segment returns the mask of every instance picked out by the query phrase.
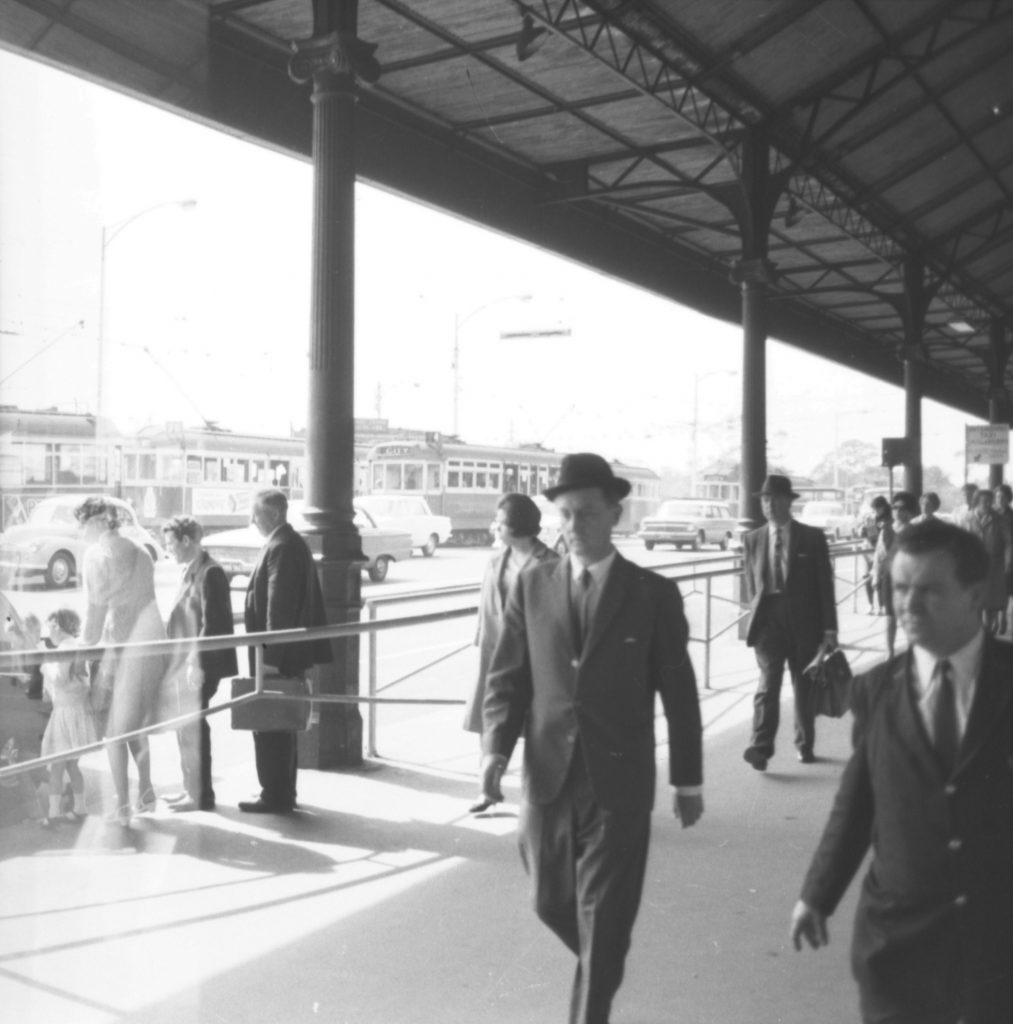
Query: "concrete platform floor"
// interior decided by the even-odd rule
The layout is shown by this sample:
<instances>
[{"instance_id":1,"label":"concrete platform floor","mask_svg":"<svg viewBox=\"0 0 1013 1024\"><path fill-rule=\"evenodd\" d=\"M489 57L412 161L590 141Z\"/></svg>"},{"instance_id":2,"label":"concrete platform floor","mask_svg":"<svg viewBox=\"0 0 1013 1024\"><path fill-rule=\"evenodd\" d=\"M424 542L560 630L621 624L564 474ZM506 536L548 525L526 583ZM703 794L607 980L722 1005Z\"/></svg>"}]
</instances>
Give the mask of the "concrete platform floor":
<instances>
[{"instance_id":1,"label":"concrete platform floor","mask_svg":"<svg viewBox=\"0 0 1013 1024\"><path fill-rule=\"evenodd\" d=\"M277 1024L324 1021L334 1024L560 1024L566 1017L573 958L533 916L514 840L515 802L479 818L466 813L476 787L475 737L460 732L458 708L444 709L381 735L387 760L373 760L355 772L300 772L300 811L288 817L242 815L235 807L254 783L250 737L215 727L217 812L174 815L165 805L123 829L90 815L83 824L43 829L32 820L0 830L0 1018L20 1024ZM817 765L799 765L790 744L790 710L781 728L781 747L765 774L743 763L755 675L751 652L731 637L715 647L715 690L702 693L706 732L706 812L697 827L683 831L671 815L669 787L659 786L647 886L624 982L613 1013L614 1024L831 1024L858 1019L848 955L854 892L831 922L831 945L826 951L795 953L787 939L789 914L849 752L849 720L818 719ZM845 614L841 629L858 670L881 657L882 620ZM172 764L174 736L155 737L155 763ZM99 755L86 766L90 779L103 771ZM516 757L507 793L517 800Z\"/></svg>"}]
</instances>

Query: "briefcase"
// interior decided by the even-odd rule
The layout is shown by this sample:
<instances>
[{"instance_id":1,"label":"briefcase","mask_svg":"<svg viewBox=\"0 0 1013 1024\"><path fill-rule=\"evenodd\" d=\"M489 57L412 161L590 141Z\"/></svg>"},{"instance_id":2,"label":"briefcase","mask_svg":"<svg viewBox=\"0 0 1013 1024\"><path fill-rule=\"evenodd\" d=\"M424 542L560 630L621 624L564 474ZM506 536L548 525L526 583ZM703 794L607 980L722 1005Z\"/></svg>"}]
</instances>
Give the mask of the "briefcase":
<instances>
[{"instance_id":1,"label":"briefcase","mask_svg":"<svg viewBox=\"0 0 1013 1024\"><path fill-rule=\"evenodd\" d=\"M812 681L812 698L814 714L829 717L841 717L851 708L852 673L846 657L840 648L836 648L828 654L819 654L804 671L805 676Z\"/></svg>"},{"instance_id":2,"label":"briefcase","mask_svg":"<svg viewBox=\"0 0 1013 1024\"><path fill-rule=\"evenodd\" d=\"M265 696L243 702L231 708L231 727L236 730L269 731L305 731L308 727L311 709L311 701L282 700ZM304 677L267 676L264 681L265 691L275 691L291 696L308 696L310 692L309 683ZM255 680L246 676L232 679L232 699L254 692Z\"/></svg>"}]
</instances>

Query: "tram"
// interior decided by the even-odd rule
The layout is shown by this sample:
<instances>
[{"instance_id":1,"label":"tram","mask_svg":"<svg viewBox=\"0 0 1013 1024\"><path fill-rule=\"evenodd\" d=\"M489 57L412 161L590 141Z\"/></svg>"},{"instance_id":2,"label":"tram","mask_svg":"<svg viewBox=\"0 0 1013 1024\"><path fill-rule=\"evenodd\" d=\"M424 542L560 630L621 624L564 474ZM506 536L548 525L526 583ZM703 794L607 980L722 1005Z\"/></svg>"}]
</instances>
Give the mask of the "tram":
<instances>
[{"instance_id":1,"label":"tram","mask_svg":"<svg viewBox=\"0 0 1013 1024\"><path fill-rule=\"evenodd\" d=\"M248 524L253 494L262 488L277 487L292 500L304 497L304 439L254 435L212 428L190 428L168 425L164 428L147 428L134 435L123 447L121 495L133 505L144 525L159 523L176 514L194 515L211 533Z\"/></svg>"},{"instance_id":2,"label":"tram","mask_svg":"<svg viewBox=\"0 0 1013 1024\"><path fill-rule=\"evenodd\" d=\"M473 445L430 433L425 440L384 442L375 446L369 454L369 491L373 494L409 494L426 498L432 512L450 517L452 525L451 543L485 545L491 542L489 529L499 500L505 493L518 492L533 496L552 486L558 478L562 454L535 444L510 447ZM642 517L654 509L661 495L661 479L653 470L612 461L613 472L631 481L631 494L623 503L623 514L616 532L634 533Z\"/></svg>"},{"instance_id":3,"label":"tram","mask_svg":"<svg viewBox=\"0 0 1013 1024\"><path fill-rule=\"evenodd\" d=\"M0 530L24 522L37 502L55 493L81 494L82 499L92 493L114 491L119 486L122 449L127 440L110 422L97 423L94 415L46 410L23 410L12 407L1 407L0 415Z\"/></svg>"}]
</instances>

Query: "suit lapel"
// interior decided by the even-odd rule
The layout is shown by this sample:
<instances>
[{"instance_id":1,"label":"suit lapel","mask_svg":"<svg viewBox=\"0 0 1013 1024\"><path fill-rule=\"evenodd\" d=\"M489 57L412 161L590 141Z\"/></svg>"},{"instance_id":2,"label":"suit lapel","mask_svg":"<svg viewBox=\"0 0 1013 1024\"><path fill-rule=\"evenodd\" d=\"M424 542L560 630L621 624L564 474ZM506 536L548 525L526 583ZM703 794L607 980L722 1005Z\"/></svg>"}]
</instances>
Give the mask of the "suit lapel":
<instances>
[{"instance_id":1,"label":"suit lapel","mask_svg":"<svg viewBox=\"0 0 1013 1024\"><path fill-rule=\"evenodd\" d=\"M957 773L971 760L998 724L1009 722L1004 710L1011 699L1009 680L1002 678L1002 667L999 660L995 642L986 634L981 667L966 729L958 754Z\"/></svg>"}]
</instances>

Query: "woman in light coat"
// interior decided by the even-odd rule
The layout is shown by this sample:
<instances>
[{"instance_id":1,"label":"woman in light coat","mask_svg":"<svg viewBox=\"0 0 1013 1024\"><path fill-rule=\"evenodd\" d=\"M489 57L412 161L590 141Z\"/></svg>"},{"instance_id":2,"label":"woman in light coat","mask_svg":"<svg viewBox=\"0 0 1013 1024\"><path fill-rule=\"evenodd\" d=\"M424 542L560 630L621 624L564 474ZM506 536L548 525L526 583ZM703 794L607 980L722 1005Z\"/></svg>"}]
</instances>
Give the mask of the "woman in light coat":
<instances>
[{"instance_id":1,"label":"woman in light coat","mask_svg":"<svg viewBox=\"0 0 1013 1024\"><path fill-rule=\"evenodd\" d=\"M466 706L463 728L472 732L482 734L482 706L485 694L485 681L501 631L507 598L520 573L528 563L557 559L559 555L536 538L540 528L541 513L534 501L525 494L508 493L498 503L493 530L503 547L488 563L481 587L476 638L475 642L479 649L479 667L476 682ZM480 800L472 810L483 810L489 805Z\"/></svg>"}]
</instances>

